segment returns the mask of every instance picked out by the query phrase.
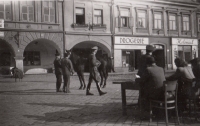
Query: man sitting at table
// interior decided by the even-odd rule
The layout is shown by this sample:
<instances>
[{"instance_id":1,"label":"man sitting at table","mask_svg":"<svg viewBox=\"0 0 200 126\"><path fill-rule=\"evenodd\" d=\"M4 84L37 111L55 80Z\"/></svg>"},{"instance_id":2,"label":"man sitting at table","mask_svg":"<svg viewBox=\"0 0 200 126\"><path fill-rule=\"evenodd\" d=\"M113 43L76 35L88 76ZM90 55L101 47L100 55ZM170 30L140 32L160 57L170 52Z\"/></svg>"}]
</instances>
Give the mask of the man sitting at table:
<instances>
[{"instance_id":1,"label":"man sitting at table","mask_svg":"<svg viewBox=\"0 0 200 126\"><path fill-rule=\"evenodd\" d=\"M164 93L163 86L163 82L165 81L165 77L163 68L157 66L153 57L148 57L146 61L147 65L147 68L143 75L141 77L141 83L142 89L144 93L142 100L143 98L141 105L142 103L142 108L146 111L150 110L149 109L149 100L150 98L158 100L159 99L163 98Z\"/></svg>"}]
</instances>

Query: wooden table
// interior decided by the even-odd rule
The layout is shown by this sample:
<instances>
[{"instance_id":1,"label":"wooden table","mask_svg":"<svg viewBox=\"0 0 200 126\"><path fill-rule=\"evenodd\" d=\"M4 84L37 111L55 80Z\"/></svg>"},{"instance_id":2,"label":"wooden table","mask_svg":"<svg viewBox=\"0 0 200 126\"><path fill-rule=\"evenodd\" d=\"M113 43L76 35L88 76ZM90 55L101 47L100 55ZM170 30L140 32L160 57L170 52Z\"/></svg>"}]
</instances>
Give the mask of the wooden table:
<instances>
[{"instance_id":1,"label":"wooden table","mask_svg":"<svg viewBox=\"0 0 200 126\"><path fill-rule=\"evenodd\" d=\"M127 115L126 110L127 105L126 102L126 90L139 90L139 85L135 83L136 82L130 79L118 79L120 80L115 80L114 79L113 84L121 84L121 91L122 103L122 107L123 115Z\"/></svg>"}]
</instances>

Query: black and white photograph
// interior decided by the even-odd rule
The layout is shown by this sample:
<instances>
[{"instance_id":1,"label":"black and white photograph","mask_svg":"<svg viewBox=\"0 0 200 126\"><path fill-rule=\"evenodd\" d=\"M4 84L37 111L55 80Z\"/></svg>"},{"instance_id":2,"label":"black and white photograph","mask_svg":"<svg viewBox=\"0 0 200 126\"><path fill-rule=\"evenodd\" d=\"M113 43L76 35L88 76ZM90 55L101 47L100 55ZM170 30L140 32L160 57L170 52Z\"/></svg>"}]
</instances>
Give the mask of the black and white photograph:
<instances>
[{"instance_id":1,"label":"black and white photograph","mask_svg":"<svg viewBox=\"0 0 200 126\"><path fill-rule=\"evenodd\" d=\"M200 14L200 0L0 0L0 126L166 126L200 126L200 57Z\"/></svg>"}]
</instances>

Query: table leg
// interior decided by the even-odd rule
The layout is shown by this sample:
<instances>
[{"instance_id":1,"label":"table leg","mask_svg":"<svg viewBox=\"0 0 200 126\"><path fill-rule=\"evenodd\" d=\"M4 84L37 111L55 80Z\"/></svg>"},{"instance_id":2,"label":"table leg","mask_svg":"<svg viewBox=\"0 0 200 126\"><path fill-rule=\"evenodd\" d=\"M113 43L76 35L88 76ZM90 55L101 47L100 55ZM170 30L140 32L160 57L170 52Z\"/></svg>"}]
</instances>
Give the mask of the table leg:
<instances>
[{"instance_id":1,"label":"table leg","mask_svg":"<svg viewBox=\"0 0 200 126\"><path fill-rule=\"evenodd\" d=\"M126 110L126 91L121 84L121 91L122 103L122 107L123 115L127 115Z\"/></svg>"}]
</instances>

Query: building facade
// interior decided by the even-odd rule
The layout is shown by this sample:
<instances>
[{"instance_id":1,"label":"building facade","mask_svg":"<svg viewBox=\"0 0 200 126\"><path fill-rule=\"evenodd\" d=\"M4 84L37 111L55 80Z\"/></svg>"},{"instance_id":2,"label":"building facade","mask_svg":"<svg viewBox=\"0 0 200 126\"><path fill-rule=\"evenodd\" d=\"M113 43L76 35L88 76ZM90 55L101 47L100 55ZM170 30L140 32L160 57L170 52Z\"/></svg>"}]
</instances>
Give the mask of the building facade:
<instances>
[{"instance_id":1,"label":"building facade","mask_svg":"<svg viewBox=\"0 0 200 126\"><path fill-rule=\"evenodd\" d=\"M174 60L177 56L182 58L187 61L198 56L199 53L200 23L199 3L194 0L49 0L34 1L29 0L25 1L6 1L0 1L0 74L6 74L10 68L15 66L23 70L25 74L38 73L44 73L51 72L56 50L62 54L63 56L64 50L72 50L72 52L78 55L85 55L85 58L89 53L89 49L93 46L98 46L99 48L97 55L103 55L109 57L114 57L114 66L117 71L132 71L138 69L140 56L145 53L145 47L149 44L153 45L156 49L154 53L158 66L162 66L165 70L170 69L176 69L174 62Z\"/></svg>"},{"instance_id":2,"label":"building facade","mask_svg":"<svg viewBox=\"0 0 200 126\"><path fill-rule=\"evenodd\" d=\"M64 49L63 46L64 35L63 26L63 12L62 8L63 4L63 1L29 1L31 0L23 1L10 1L4 0L6 1L0 1L0 19L2 24L0 30L0 74L8 74L10 68L15 66L23 71L28 74L35 73L46 73L52 69L56 50L62 54Z\"/></svg>"},{"instance_id":3,"label":"building facade","mask_svg":"<svg viewBox=\"0 0 200 126\"><path fill-rule=\"evenodd\" d=\"M176 69L174 62L174 60L177 56L189 62L193 58L198 56L198 35L197 22L198 8L199 4L193 0L155 0L157 1L151 0L114 0L114 3L112 4L113 10L113 24L115 24L113 29L114 33L114 64L115 68L123 69L131 71L137 69L138 69L140 56L145 53L145 47L149 44L154 46L157 50L153 54L155 57L158 66L162 66L165 70L170 69Z\"/></svg>"}]
</instances>

